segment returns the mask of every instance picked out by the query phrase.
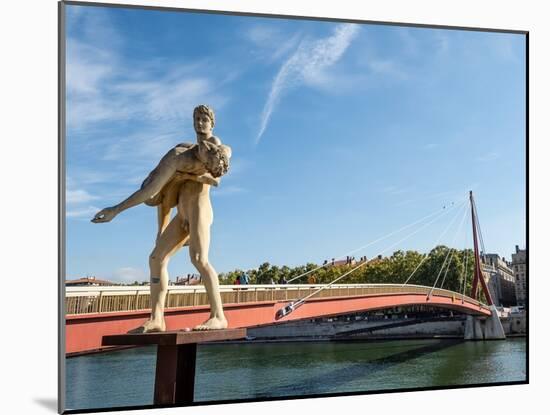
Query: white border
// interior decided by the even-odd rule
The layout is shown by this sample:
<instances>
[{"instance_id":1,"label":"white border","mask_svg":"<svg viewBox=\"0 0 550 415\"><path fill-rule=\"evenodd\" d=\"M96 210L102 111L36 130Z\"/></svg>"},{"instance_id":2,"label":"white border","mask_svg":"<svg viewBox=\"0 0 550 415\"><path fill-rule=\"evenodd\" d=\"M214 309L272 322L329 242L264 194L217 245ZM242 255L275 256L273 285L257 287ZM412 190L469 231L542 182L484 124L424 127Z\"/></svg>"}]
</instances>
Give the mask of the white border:
<instances>
[{"instance_id":1,"label":"white border","mask_svg":"<svg viewBox=\"0 0 550 415\"><path fill-rule=\"evenodd\" d=\"M5 304L2 343L4 392L1 405L4 411L11 409L16 413L51 414L55 412L57 387L57 340L56 336L57 306L57 84L57 5L55 0L7 1L2 7L0 31L4 61L2 67L2 160L2 253L3 263L2 276ZM546 51L550 49L549 27L543 2L530 2L486 0L480 1L401 0L366 2L343 0L329 2L277 0L252 1L222 0L155 1L138 0L126 2L135 4L385 21L530 30L530 111L531 115L530 168L531 319L530 360L531 385L315 399L169 409L137 412L143 414L220 414L296 413L307 412L336 413L340 412L385 413L457 414L466 411L497 413L530 413L544 398L549 371L547 346L548 342L545 293L550 293L549 276L543 262L548 223L545 174L548 152L548 109L546 105L550 68ZM19 293L13 287L22 283L26 288Z\"/></svg>"}]
</instances>

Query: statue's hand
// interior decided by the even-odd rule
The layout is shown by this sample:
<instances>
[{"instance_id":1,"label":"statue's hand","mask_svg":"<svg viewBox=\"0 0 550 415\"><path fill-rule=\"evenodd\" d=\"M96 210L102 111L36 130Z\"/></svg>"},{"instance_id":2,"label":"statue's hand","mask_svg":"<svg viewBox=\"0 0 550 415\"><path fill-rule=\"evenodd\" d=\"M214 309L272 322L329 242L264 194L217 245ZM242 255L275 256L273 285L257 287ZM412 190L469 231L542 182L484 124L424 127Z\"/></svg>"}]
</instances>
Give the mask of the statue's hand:
<instances>
[{"instance_id":1,"label":"statue's hand","mask_svg":"<svg viewBox=\"0 0 550 415\"><path fill-rule=\"evenodd\" d=\"M217 187L219 185L220 179L218 178L214 178L210 173L206 173L197 177L196 181L213 186Z\"/></svg>"},{"instance_id":2,"label":"statue's hand","mask_svg":"<svg viewBox=\"0 0 550 415\"><path fill-rule=\"evenodd\" d=\"M173 180L181 181L188 180L195 180L197 177L197 175L188 173L184 173L179 171L176 171L173 176Z\"/></svg>"},{"instance_id":3,"label":"statue's hand","mask_svg":"<svg viewBox=\"0 0 550 415\"><path fill-rule=\"evenodd\" d=\"M104 209L97 213L91 221L94 223L103 223L111 221L118 213L115 207L109 207Z\"/></svg>"}]
</instances>

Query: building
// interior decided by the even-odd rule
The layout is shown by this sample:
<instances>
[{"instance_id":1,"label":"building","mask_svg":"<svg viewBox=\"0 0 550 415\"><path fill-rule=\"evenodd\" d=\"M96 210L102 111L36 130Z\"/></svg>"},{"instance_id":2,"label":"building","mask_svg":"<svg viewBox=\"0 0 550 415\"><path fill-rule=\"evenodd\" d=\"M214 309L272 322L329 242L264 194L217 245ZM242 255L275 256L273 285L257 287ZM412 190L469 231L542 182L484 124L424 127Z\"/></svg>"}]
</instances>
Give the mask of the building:
<instances>
[{"instance_id":1,"label":"building","mask_svg":"<svg viewBox=\"0 0 550 415\"><path fill-rule=\"evenodd\" d=\"M172 284L170 285L176 285L180 286L189 285L196 285L202 283L202 279L200 275L201 274L187 274L187 276L185 277L176 277L176 281Z\"/></svg>"},{"instance_id":2,"label":"building","mask_svg":"<svg viewBox=\"0 0 550 415\"><path fill-rule=\"evenodd\" d=\"M515 279L514 272L511 266L511 264L497 254L486 254L481 257L482 263L482 271L494 304L498 306L511 306L517 304L516 298Z\"/></svg>"},{"instance_id":3,"label":"building","mask_svg":"<svg viewBox=\"0 0 550 415\"><path fill-rule=\"evenodd\" d=\"M368 261L367 256L362 256L358 261L355 257L349 256L347 256L346 259L339 260L335 260L333 257L331 261L327 260L323 261L323 266L328 265L334 266L351 265L356 265L356 264ZM378 255L377 259L373 259L369 262L372 262L376 260L380 260L382 259L382 255Z\"/></svg>"},{"instance_id":4,"label":"building","mask_svg":"<svg viewBox=\"0 0 550 415\"><path fill-rule=\"evenodd\" d=\"M517 305L526 306L527 300L527 294L526 290L527 276L526 250L520 250L518 245L516 245L514 254L512 254L512 268L514 273L515 279L515 286L517 302Z\"/></svg>"},{"instance_id":5,"label":"building","mask_svg":"<svg viewBox=\"0 0 550 415\"><path fill-rule=\"evenodd\" d=\"M68 287L81 286L109 286L120 285L106 280L97 279L96 277L90 276L92 277L86 277L74 280L66 280L64 284Z\"/></svg>"}]
</instances>

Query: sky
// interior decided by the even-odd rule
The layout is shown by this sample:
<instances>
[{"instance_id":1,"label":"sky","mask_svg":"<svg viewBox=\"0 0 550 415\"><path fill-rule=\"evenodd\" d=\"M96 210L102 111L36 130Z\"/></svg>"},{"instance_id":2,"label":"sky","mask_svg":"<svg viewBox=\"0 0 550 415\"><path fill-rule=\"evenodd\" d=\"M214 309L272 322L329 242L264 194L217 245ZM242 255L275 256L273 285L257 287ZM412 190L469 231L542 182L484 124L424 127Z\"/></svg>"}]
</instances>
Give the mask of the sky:
<instances>
[{"instance_id":1,"label":"sky","mask_svg":"<svg viewBox=\"0 0 550 415\"><path fill-rule=\"evenodd\" d=\"M486 251L510 258L516 246L525 247L526 234L525 36L514 34L197 13L68 5L66 19L66 273L68 280L88 275L123 283L148 280L148 260L156 235L156 209L143 205L127 210L105 225L89 222L96 212L131 195L169 149L182 141L193 142L192 109L199 104L211 105L217 115L214 134L233 149L230 171L211 193L214 212L209 260L218 272L255 268L264 263L294 266L341 256L428 216L429 221L354 253L356 257L410 249L426 252L441 242L458 248L471 247L471 226L460 207L473 189ZM194 272L185 247L172 258L169 267L171 279Z\"/></svg>"}]
</instances>

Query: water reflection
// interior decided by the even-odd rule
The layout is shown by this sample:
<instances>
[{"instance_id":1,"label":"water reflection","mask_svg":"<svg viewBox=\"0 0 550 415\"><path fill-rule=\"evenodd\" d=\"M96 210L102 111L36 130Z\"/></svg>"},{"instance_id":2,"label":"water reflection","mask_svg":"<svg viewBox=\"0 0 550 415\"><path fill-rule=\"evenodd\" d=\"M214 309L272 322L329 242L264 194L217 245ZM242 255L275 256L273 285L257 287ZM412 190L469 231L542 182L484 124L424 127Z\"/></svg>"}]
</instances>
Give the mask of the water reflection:
<instances>
[{"instance_id":1,"label":"water reflection","mask_svg":"<svg viewBox=\"0 0 550 415\"><path fill-rule=\"evenodd\" d=\"M526 372L525 339L510 339L505 341L467 342L452 340L423 340L359 342L281 343L249 343L200 346L198 350L195 401L227 400L364 391L519 381L525 380ZM67 408L78 409L152 404L156 347L148 347L67 359Z\"/></svg>"}]
</instances>

